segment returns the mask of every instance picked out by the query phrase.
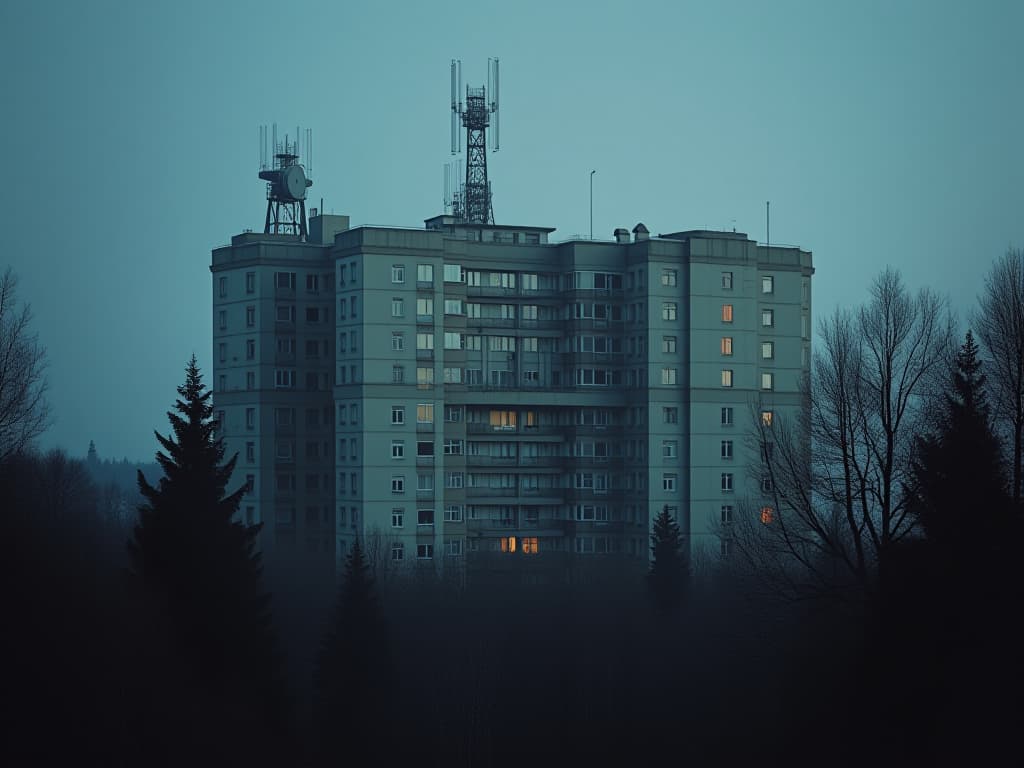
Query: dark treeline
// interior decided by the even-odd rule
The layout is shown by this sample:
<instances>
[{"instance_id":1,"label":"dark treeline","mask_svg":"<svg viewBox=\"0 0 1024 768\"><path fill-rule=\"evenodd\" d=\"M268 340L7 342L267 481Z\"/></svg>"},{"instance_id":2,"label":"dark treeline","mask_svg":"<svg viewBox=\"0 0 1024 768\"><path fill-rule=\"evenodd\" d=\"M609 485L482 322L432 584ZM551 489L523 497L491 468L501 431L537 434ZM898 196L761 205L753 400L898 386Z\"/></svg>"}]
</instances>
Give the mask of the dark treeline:
<instances>
[{"instance_id":1,"label":"dark treeline","mask_svg":"<svg viewBox=\"0 0 1024 768\"><path fill-rule=\"evenodd\" d=\"M969 333L949 344L929 329L932 359L904 401L917 410L903 425L873 415L867 394L883 392L867 375L872 327L890 340L885 313L864 311L859 321L837 315L824 344L842 364L826 383L846 383L854 396L832 413L861 413L848 433L868 447L842 455L867 464L848 476L862 483L885 481L866 489L845 483L847 497L831 497L835 527L813 528L821 509L821 436L787 445L783 424L775 425L773 450L758 447L782 498L815 483L803 518L780 503L744 534L738 521L721 533L737 537L737 552L713 565L684 558L687 542L666 510L653 521L652 568L613 567L611 559L545 574L484 567L470 574L373 570L374 558L355 546L336 585L283 560L263 568L257 527L237 522L243 490L215 432L209 398L193 358L170 418L171 433L159 436L158 468L138 475L138 504L130 520L112 513L86 462L20 448L0 461L0 498L6 542L7 732L0 757L5 764L325 766L414 762L427 765L610 764L960 765L1017 763L1022 663L1017 615L1024 589L1015 551L1021 538L1021 401L993 357L993 328L980 346ZM935 302L906 302L898 276L888 273L877 283L911 328ZM1024 310L1023 268L1013 300ZM889 536L869 538L886 514ZM822 406L822 390L812 390L812 409ZM886 493L877 515L868 507Z\"/></svg>"}]
</instances>

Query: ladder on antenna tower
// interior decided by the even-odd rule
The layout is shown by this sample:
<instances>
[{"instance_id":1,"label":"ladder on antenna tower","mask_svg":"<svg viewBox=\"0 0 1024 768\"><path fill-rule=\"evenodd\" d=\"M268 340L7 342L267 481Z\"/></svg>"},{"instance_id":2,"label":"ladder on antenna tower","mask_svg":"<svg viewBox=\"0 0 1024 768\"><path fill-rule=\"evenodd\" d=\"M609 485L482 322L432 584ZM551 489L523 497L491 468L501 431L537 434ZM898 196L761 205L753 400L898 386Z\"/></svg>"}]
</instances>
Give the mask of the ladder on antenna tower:
<instances>
[{"instance_id":1,"label":"ladder on antenna tower","mask_svg":"<svg viewBox=\"0 0 1024 768\"><path fill-rule=\"evenodd\" d=\"M453 155L461 151L459 124L466 129L466 148L465 179L458 190L453 193L451 189L451 171L446 167L446 206L467 223L494 224L491 189L488 177L486 151L488 129L493 137L493 151L498 151L500 144L499 79L499 59L489 57L487 86L477 88L466 87L463 103L462 70L461 60L451 60L451 151ZM455 213L457 202L460 213Z\"/></svg>"}]
</instances>

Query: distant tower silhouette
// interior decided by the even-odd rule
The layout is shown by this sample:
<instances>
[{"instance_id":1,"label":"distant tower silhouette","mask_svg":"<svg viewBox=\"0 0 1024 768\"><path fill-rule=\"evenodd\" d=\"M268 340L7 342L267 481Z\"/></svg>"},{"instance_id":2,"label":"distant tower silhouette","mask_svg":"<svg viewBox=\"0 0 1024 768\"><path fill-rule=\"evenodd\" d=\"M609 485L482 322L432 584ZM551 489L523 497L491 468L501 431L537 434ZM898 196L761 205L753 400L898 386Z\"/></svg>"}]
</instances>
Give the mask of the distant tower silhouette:
<instances>
[{"instance_id":1,"label":"distant tower silhouette","mask_svg":"<svg viewBox=\"0 0 1024 768\"><path fill-rule=\"evenodd\" d=\"M89 446L87 457L87 462L91 465L98 463L98 459L94 441L91 440Z\"/></svg>"},{"instance_id":2,"label":"distant tower silhouette","mask_svg":"<svg viewBox=\"0 0 1024 768\"><path fill-rule=\"evenodd\" d=\"M261 126L259 131L260 179L267 181L267 207L264 234L292 234L304 241L308 234L305 203L306 189L312 185L312 180L306 177L307 171L312 174L312 144L311 131L306 129L306 166L298 162L300 149L299 140L300 129L296 128L295 140L291 142L286 134L282 143L278 141L276 124L273 124L269 152L273 153L272 160L268 152L268 134L266 126Z\"/></svg>"},{"instance_id":3,"label":"distant tower silhouette","mask_svg":"<svg viewBox=\"0 0 1024 768\"><path fill-rule=\"evenodd\" d=\"M486 150L486 133L491 124L491 114L495 117L493 126L494 152L499 150L500 125L498 117L499 73L498 58L488 59L488 86L477 88L466 87L466 104L460 102L462 79L460 59L451 62L451 97L452 122L451 150L453 155L460 151L459 142L458 119L466 130L466 156L465 181L461 189L448 204L452 209L453 215L460 216L467 223L494 224L491 189L488 177Z\"/></svg>"}]
</instances>

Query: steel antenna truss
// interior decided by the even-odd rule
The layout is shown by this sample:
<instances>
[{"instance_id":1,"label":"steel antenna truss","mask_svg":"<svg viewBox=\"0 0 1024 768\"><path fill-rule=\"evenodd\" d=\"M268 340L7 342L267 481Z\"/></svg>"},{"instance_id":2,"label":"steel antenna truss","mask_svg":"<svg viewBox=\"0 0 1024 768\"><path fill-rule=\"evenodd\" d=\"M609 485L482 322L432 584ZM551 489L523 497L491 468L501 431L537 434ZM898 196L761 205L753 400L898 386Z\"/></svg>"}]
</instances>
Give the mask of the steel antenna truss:
<instances>
[{"instance_id":1,"label":"steel antenna truss","mask_svg":"<svg viewBox=\"0 0 1024 768\"><path fill-rule=\"evenodd\" d=\"M488 61L488 85L475 88L467 86L465 90L465 101L460 100L463 92L461 60L451 60L451 150L453 155L461 151L459 124L466 129L466 139L465 180L461 189L447 202L455 212L456 207L461 208L462 219L467 223L494 224L491 189L487 169L487 134L489 127L492 133L494 151L499 150L499 60L491 57Z\"/></svg>"}]
</instances>

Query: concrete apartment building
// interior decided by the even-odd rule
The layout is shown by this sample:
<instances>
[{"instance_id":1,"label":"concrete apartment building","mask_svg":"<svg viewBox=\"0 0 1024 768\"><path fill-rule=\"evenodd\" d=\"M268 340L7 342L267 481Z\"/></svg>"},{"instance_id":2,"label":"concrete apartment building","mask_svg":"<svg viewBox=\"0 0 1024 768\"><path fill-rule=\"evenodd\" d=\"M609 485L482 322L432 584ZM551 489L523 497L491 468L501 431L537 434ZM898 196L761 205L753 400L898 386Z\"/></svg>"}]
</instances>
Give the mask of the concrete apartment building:
<instances>
[{"instance_id":1,"label":"concrete apartment building","mask_svg":"<svg viewBox=\"0 0 1024 768\"><path fill-rule=\"evenodd\" d=\"M287 235L243 233L213 251L214 401L229 455L239 453L236 479L245 477L251 489L241 508L246 520L264 523L262 546L269 557L290 552L329 571L340 564L357 535L383 566L397 570L423 568L458 574L547 573L559 578L594 569L646 568L651 520L666 506L679 522L693 555L722 556L730 546L715 523L732 519L745 499L760 511L761 460L747 448L756 421L799 408L798 382L809 366L812 259L801 248L759 245L740 233L697 230L651 236L643 225L615 231L615 241L549 242L550 228L463 224L448 215L429 219L423 229L348 226L348 218L314 213L305 242Z\"/></svg>"}]
</instances>

